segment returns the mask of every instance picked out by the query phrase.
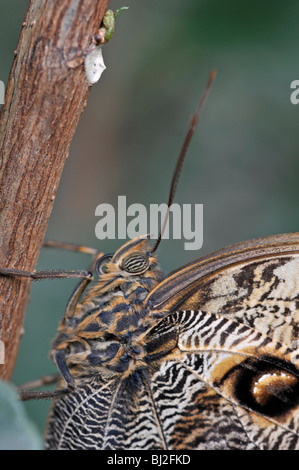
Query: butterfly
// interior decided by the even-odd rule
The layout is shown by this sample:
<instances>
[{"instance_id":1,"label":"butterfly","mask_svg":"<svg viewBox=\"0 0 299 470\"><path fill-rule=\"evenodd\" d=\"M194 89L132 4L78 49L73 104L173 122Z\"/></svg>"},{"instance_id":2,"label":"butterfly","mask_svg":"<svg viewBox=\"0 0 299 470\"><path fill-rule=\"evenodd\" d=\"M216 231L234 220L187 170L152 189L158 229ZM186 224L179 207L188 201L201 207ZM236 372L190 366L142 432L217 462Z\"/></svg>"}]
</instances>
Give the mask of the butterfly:
<instances>
[{"instance_id":1,"label":"butterfly","mask_svg":"<svg viewBox=\"0 0 299 470\"><path fill-rule=\"evenodd\" d=\"M57 449L297 449L299 445L298 429L299 409L299 350L296 343L298 335L299 250L299 234L269 237L233 246L198 260L164 278L147 239L135 239L122 246L107 263L98 283L88 292L73 314L64 317L53 346L56 360L66 380L69 374L76 384L73 391L54 400L46 431L46 449Z\"/></svg>"},{"instance_id":2,"label":"butterfly","mask_svg":"<svg viewBox=\"0 0 299 470\"><path fill-rule=\"evenodd\" d=\"M96 250L79 247L72 248L94 255L89 271L80 272L81 279L71 297L52 345L51 355L60 373L58 388L46 395L53 398L45 434L45 449L133 450L242 449L299 449L299 351L298 338L299 316L299 233L276 235L233 245L203 257L165 276L159 266L156 251L163 235L163 228L154 248L148 235L129 240L112 255L104 255ZM200 109L214 77L212 72L205 92L187 134L174 176L169 201L170 206L183 160L198 119ZM45 397L47 392L23 392L22 398ZM2 274L11 275L15 273L2 270Z\"/></svg>"}]
</instances>

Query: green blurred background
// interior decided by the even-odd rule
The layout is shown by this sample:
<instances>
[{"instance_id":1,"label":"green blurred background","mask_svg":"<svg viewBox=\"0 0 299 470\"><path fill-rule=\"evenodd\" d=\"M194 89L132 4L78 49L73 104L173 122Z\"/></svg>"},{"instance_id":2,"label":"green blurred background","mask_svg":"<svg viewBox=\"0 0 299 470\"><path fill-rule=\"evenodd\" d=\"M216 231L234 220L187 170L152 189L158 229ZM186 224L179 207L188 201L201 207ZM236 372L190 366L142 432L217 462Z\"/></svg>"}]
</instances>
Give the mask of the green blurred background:
<instances>
[{"instance_id":1,"label":"green blurred background","mask_svg":"<svg viewBox=\"0 0 299 470\"><path fill-rule=\"evenodd\" d=\"M130 8L119 15L114 39L102 49L107 68L99 83L93 87L70 150L48 228L47 238L76 242L98 247L105 252L113 252L123 241L112 240L100 242L95 237L95 207L102 202L116 204L118 195L126 195L128 205L136 202L146 205L167 201L170 182L176 159L191 116L195 109L211 69L217 68L217 78L203 112L183 170L176 198L177 203L202 203L204 207L204 244L200 252L184 251L184 241L174 240L163 241L158 251L163 268L167 272L211 251L239 241L277 233L298 231L298 197L299 143L298 120L299 107L290 103L290 83L299 77L299 33L298 29L299 3L295 0L279 1L259 0L151 0L112 0L109 6L114 9L126 5ZM74 282L66 280L37 283L33 286L19 358L13 381L19 384L56 371L48 356L50 345ZM6 83L27 4L26 0L11 0L0 4L0 79ZM43 250L38 268L85 268L89 260L83 255ZM42 432L45 424L49 402L26 403L29 415Z\"/></svg>"}]
</instances>

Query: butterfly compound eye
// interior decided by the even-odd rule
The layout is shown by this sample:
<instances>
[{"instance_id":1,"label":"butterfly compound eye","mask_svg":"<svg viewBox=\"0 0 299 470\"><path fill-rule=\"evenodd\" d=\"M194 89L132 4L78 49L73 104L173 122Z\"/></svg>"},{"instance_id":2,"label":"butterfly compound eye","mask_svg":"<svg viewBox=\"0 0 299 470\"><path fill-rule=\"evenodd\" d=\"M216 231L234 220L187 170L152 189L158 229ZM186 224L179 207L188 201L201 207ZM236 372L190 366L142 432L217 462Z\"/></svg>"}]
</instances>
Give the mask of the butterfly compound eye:
<instances>
[{"instance_id":1,"label":"butterfly compound eye","mask_svg":"<svg viewBox=\"0 0 299 470\"><path fill-rule=\"evenodd\" d=\"M148 257L141 253L135 253L129 255L125 257L122 263L122 269L131 274L135 275L144 273L149 267L149 262Z\"/></svg>"},{"instance_id":2,"label":"butterfly compound eye","mask_svg":"<svg viewBox=\"0 0 299 470\"><path fill-rule=\"evenodd\" d=\"M107 268L106 266L107 262L111 259L113 255L111 254L106 254L97 260L95 268L98 275L101 275L107 272Z\"/></svg>"}]
</instances>

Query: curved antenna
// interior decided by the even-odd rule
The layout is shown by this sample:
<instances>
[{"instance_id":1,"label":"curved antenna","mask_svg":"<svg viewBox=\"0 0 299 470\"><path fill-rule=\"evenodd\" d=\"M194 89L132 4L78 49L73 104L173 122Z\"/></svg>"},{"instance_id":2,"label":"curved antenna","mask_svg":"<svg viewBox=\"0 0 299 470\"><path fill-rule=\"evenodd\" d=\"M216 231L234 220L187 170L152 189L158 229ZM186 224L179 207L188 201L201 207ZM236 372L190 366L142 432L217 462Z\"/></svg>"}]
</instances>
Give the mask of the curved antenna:
<instances>
[{"instance_id":1,"label":"curved antenna","mask_svg":"<svg viewBox=\"0 0 299 470\"><path fill-rule=\"evenodd\" d=\"M192 118L185 138L183 144L175 169L172 180L171 184L166 216L162 227L153 249L152 252L155 252L159 245L165 230L169 214L170 208L173 202L177 187L184 160L192 137L196 128L199 118L201 112L205 101L209 92L215 77L217 71L212 70L209 76L209 78L197 108L196 112Z\"/></svg>"}]
</instances>

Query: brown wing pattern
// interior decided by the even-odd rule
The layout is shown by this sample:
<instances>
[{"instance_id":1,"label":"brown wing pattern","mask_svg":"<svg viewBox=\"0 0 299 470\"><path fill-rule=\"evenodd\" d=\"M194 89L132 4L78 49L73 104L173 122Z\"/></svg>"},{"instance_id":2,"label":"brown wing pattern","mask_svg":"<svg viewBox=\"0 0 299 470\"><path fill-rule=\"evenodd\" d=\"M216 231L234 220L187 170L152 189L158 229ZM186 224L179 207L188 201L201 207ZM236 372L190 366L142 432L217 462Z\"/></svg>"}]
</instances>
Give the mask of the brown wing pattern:
<instances>
[{"instance_id":1,"label":"brown wing pattern","mask_svg":"<svg viewBox=\"0 0 299 470\"><path fill-rule=\"evenodd\" d=\"M163 331L174 327L178 332L178 340L177 347L168 358L162 361L158 370L153 374L152 381L153 396L156 404L168 448L177 449L299 449L298 425L299 413L299 351L288 348L267 336L236 321L213 314L196 311L184 311L170 314L149 334L163 336Z\"/></svg>"},{"instance_id":2,"label":"brown wing pattern","mask_svg":"<svg viewBox=\"0 0 299 470\"><path fill-rule=\"evenodd\" d=\"M294 234L287 236L279 236L248 242L240 250L238 245L233 246L230 250L204 258L175 273L156 287L148 296L147 303L153 310L162 308L166 310L196 309L220 314L227 318L235 319L289 345L294 342L293 346L297 346L299 319L299 234ZM169 290L167 295L167 285Z\"/></svg>"},{"instance_id":3,"label":"brown wing pattern","mask_svg":"<svg viewBox=\"0 0 299 470\"><path fill-rule=\"evenodd\" d=\"M204 298L203 295L207 282L212 281L228 270L236 268L236 273L240 267L244 266L246 272L246 266L254 261L261 261L282 256L290 256L299 254L299 233L293 234L285 234L261 238L229 246L223 249L200 258L172 273L163 281L158 286L152 290L147 299L148 306L153 309L162 309L172 311L185 308L198 308Z\"/></svg>"},{"instance_id":4,"label":"brown wing pattern","mask_svg":"<svg viewBox=\"0 0 299 470\"><path fill-rule=\"evenodd\" d=\"M170 403L171 383L174 377L179 377L175 390L181 389L177 403L179 412L164 411L166 423L172 422L169 433L169 445L179 448L242 448L281 449L298 448L298 360L297 356L299 316L299 234L291 234L250 241L230 247L203 258L174 273L154 289L148 296L147 303L152 309L195 309L201 312L189 312L185 320L177 319L176 328L181 324L178 343L178 359L163 362L153 379L154 395L157 403ZM205 315L205 324L200 320L201 315ZM264 342L267 347L260 348Z\"/></svg>"}]
</instances>

